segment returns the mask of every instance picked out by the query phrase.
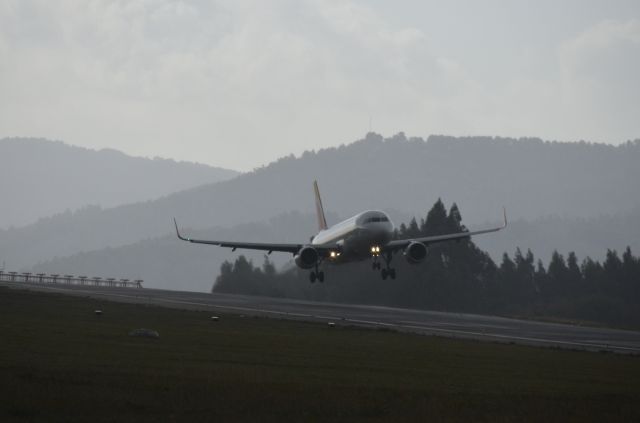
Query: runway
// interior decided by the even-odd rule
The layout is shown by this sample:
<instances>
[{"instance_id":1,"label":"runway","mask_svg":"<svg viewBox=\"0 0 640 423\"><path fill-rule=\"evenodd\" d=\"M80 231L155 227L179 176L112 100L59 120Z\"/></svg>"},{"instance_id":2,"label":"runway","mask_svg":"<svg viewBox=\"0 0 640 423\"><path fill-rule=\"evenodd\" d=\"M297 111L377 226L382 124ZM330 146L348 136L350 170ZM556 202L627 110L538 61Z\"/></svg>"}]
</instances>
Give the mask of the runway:
<instances>
[{"instance_id":1,"label":"runway","mask_svg":"<svg viewBox=\"0 0 640 423\"><path fill-rule=\"evenodd\" d=\"M149 289L99 287L0 282L1 285L17 288L60 293L122 302L159 305L167 307L239 314L250 316L265 316L298 320L333 323L337 326L352 325L386 329L423 334L495 342L552 347L567 349L611 352L640 355L640 332L579 326L470 314L439 312L376 306L313 302L276 298Z\"/></svg>"}]
</instances>

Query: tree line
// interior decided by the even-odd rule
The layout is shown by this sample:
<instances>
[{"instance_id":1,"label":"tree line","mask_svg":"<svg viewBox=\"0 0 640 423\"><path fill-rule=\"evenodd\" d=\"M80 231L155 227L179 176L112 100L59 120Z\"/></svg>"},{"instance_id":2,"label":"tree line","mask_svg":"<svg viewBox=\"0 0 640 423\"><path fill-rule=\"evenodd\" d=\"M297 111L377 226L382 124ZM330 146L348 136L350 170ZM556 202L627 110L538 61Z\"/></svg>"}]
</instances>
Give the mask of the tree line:
<instances>
[{"instance_id":1,"label":"tree line","mask_svg":"<svg viewBox=\"0 0 640 423\"><path fill-rule=\"evenodd\" d=\"M397 280L381 280L378 272L371 271L371 261L366 261L336 266L323 266L328 280L321 284L309 284L307 272L295 268L278 273L266 255L262 266L256 266L242 255L233 263L225 261L211 291L218 292L293 298L310 300L374 304L391 306L462 312L485 313L523 317L576 319L628 327L640 327L640 258L633 255L629 247L620 255L616 250L608 250L604 261L600 262L587 257L580 261L572 251L565 256L555 250L547 266L529 250L523 252L518 248L512 256L505 252L500 263L496 264L487 253L478 248L471 239L429 245L425 261L416 265L407 264L400 252L395 254L392 265L397 268ZM395 238L413 238L465 231L460 211L455 203L447 210L440 198L424 218L400 225L395 231Z\"/></svg>"}]
</instances>

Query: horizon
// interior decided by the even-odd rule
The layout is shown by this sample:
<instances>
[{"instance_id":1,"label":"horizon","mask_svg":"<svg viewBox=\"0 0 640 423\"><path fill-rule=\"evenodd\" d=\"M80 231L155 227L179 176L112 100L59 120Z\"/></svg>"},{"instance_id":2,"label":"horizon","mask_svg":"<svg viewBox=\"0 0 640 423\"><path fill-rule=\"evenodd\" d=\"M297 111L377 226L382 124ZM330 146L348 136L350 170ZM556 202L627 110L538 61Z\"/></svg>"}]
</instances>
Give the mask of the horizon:
<instances>
[{"instance_id":1,"label":"horizon","mask_svg":"<svg viewBox=\"0 0 640 423\"><path fill-rule=\"evenodd\" d=\"M518 142L523 142L529 140L538 140L544 143L559 143L574 144L584 143L592 145L606 145L616 147L629 143L640 142L640 137L628 140L615 144L594 141L580 140L570 141L551 139L544 139L540 137L531 136L515 137L509 137L497 135L463 135L459 136L446 134L430 134L425 137L421 136L407 135L404 131L400 131L392 135L386 136L376 132L368 132L362 137L335 145L330 145L319 148L314 148L296 153L285 153L279 156L270 158L259 164L249 169L241 169L227 168L214 163L209 163L197 160L182 160L174 157L137 155L131 154L126 151L111 147L96 147L73 144L61 139L50 139L45 137L15 136L5 136L0 138L0 141L11 139L16 140L35 140L47 142L60 143L66 146L71 147L84 149L96 152L105 151L114 151L125 155L131 158L154 160L169 160L178 163L186 163L211 167L238 172L238 174L242 174L249 173L270 165L281 159L292 155L296 158L300 158L306 153L316 153L326 150L343 146L348 146L354 143L366 140L369 135L380 136L384 142L402 134L409 140L419 139L423 142L427 143L431 137L449 137L458 139L471 138L488 138L496 140L512 140Z\"/></svg>"},{"instance_id":2,"label":"horizon","mask_svg":"<svg viewBox=\"0 0 640 423\"><path fill-rule=\"evenodd\" d=\"M627 0L603 3L596 1L491 2L480 5L469 1L450 3L407 1L400 7L383 2L292 1L227 3L223 2L110 2L96 0L89 4L70 0L54 4L28 1L9 1L0 6L0 110L0 136L39 136L93 149L112 148L139 157L169 157L175 160L204 163L245 172L284 155L336 146L353 140L369 130L384 134L448 134L455 137L489 134L505 137L537 137L548 140L597 142L616 145L640 137L640 81L640 4Z\"/></svg>"}]
</instances>

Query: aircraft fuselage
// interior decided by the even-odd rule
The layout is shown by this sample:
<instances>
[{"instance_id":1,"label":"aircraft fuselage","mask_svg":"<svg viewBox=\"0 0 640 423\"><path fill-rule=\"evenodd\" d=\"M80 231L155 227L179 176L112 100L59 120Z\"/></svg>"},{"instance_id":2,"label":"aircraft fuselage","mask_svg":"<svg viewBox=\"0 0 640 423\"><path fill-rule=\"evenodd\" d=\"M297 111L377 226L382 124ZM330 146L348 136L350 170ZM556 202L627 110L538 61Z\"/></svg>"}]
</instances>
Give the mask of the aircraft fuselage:
<instances>
[{"instance_id":1,"label":"aircraft fuselage","mask_svg":"<svg viewBox=\"0 0 640 423\"><path fill-rule=\"evenodd\" d=\"M375 210L370 210L358 214L318 233L311 241L311 246L339 245L339 249L335 255L330 255L328 261L336 264L364 259L372 256L372 248L385 246L391 239L393 234L394 226L386 213Z\"/></svg>"}]
</instances>

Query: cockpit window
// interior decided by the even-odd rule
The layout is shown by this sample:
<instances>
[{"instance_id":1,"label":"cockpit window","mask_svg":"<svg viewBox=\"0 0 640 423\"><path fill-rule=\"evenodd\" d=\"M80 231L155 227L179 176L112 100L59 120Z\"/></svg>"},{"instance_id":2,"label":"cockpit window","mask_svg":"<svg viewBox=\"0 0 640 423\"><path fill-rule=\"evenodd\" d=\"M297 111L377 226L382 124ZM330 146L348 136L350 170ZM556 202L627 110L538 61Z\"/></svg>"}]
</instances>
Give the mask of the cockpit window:
<instances>
[{"instance_id":1,"label":"cockpit window","mask_svg":"<svg viewBox=\"0 0 640 423\"><path fill-rule=\"evenodd\" d=\"M390 220L385 216L381 216L383 217L371 217L366 219L364 223L383 222L387 222Z\"/></svg>"}]
</instances>

